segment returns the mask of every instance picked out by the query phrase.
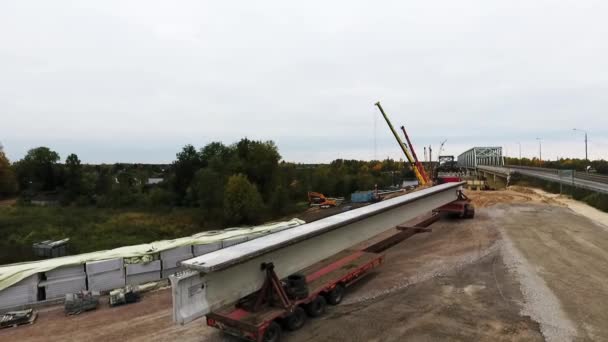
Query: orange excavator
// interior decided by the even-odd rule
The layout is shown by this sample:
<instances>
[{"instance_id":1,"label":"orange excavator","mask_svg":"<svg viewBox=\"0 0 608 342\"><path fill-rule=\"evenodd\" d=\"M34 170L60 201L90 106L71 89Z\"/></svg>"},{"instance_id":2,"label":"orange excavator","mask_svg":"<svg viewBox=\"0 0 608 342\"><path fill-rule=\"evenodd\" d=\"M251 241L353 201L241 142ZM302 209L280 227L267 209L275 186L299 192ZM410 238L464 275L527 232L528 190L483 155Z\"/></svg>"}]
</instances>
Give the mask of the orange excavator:
<instances>
[{"instance_id":1,"label":"orange excavator","mask_svg":"<svg viewBox=\"0 0 608 342\"><path fill-rule=\"evenodd\" d=\"M336 199L330 198L325 197L322 193L314 192L308 192L308 200L310 207L313 207L328 208L337 206L337 202Z\"/></svg>"}]
</instances>

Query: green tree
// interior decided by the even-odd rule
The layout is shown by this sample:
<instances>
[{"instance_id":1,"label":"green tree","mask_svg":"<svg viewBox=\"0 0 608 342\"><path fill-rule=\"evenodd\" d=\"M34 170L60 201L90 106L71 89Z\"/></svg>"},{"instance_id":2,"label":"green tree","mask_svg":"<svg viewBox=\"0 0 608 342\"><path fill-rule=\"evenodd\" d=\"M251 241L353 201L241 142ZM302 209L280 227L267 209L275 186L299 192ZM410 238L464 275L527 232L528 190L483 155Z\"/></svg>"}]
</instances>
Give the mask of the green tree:
<instances>
[{"instance_id":1,"label":"green tree","mask_svg":"<svg viewBox=\"0 0 608 342\"><path fill-rule=\"evenodd\" d=\"M177 198L178 204L185 204L184 201L188 187L189 187L195 174L203 165L200 155L192 145L186 145L181 152L177 153L177 160L172 165L172 171L173 175L172 180L172 186Z\"/></svg>"},{"instance_id":2,"label":"green tree","mask_svg":"<svg viewBox=\"0 0 608 342\"><path fill-rule=\"evenodd\" d=\"M213 170L208 168L202 168L195 175L190 190L192 193L191 197L203 210L203 212L209 213L214 211L214 209L219 209L223 207L224 184L222 177L220 174Z\"/></svg>"},{"instance_id":3,"label":"green tree","mask_svg":"<svg viewBox=\"0 0 608 342\"><path fill-rule=\"evenodd\" d=\"M95 188L94 192L99 195L104 195L110 192L114 183L116 182L116 178L112 174L110 168L104 165L98 168L97 173L97 177L95 183Z\"/></svg>"},{"instance_id":4,"label":"green tree","mask_svg":"<svg viewBox=\"0 0 608 342\"><path fill-rule=\"evenodd\" d=\"M236 145L237 155L239 159L241 167L240 171L246 174L249 179L258 186L267 201L273 192L272 187L275 181L281 157L275 144L271 141L253 141L246 138L240 140Z\"/></svg>"},{"instance_id":5,"label":"green tree","mask_svg":"<svg viewBox=\"0 0 608 342\"><path fill-rule=\"evenodd\" d=\"M226 146L220 142L213 142L203 147L200 151L200 155L204 166L213 170L225 177L238 172L240 168L240 163L236 154L236 149L232 146L230 147Z\"/></svg>"},{"instance_id":6,"label":"green tree","mask_svg":"<svg viewBox=\"0 0 608 342\"><path fill-rule=\"evenodd\" d=\"M273 215L285 215L289 213L293 208L293 204L290 200L289 192L287 188L279 184L275 189L272 194L270 201L270 206Z\"/></svg>"},{"instance_id":7,"label":"green tree","mask_svg":"<svg viewBox=\"0 0 608 342\"><path fill-rule=\"evenodd\" d=\"M146 206L154 208L157 207L171 206L174 202L173 193L167 190L160 187L155 187L149 191L146 195L144 199Z\"/></svg>"},{"instance_id":8,"label":"green tree","mask_svg":"<svg viewBox=\"0 0 608 342\"><path fill-rule=\"evenodd\" d=\"M69 200L73 200L82 194L82 186L83 170L81 162L76 154L70 154L66 159L65 166L66 170L66 186Z\"/></svg>"},{"instance_id":9,"label":"green tree","mask_svg":"<svg viewBox=\"0 0 608 342\"><path fill-rule=\"evenodd\" d=\"M0 198L10 196L17 192L17 181L11 165L8 159L0 148Z\"/></svg>"},{"instance_id":10,"label":"green tree","mask_svg":"<svg viewBox=\"0 0 608 342\"><path fill-rule=\"evenodd\" d=\"M47 147L37 147L39 148L30 149L24 158L17 163L17 176L21 189L30 189L34 191L47 190L55 190L58 180L58 170L57 163L60 158L58 154Z\"/></svg>"},{"instance_id":11,"label":"green tree","mask_svg":"<svg viewBox=\"0 0 608 342\"><path fill-rule=\"evenodd\" d=\"M254 224L259 222L262 218L263 202L260 194L255 186L249 181L245 175L241 174L237 174L229 177L225 190L224 199L224 217L226 222L230 224Z\"/></svg>"}]
</instances>

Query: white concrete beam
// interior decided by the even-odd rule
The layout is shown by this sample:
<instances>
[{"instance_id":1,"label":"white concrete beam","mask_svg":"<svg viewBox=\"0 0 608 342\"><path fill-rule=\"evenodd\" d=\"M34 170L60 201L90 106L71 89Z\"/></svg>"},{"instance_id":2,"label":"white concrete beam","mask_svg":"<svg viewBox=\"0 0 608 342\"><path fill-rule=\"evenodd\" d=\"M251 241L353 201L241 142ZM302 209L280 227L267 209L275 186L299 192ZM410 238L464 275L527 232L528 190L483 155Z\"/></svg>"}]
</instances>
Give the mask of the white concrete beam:
<instances>
[{"instance_id":1,"label":"white concrete beam","mask_svg":"<svg viewBox=\"0 0 608 342\"><path fill-rule=\"evenodd\" d=\"M171 277L173 299L174 321L182 324L187 323L208 313L212 310L237 300L256 291L262 286L265 273L261 271L260 265L265 262L274 262L275 271L280 278L285 277L416 217L456 200L462 183L447 183L332 216L327 218L220 250L182 262L190 271Z\"/></svg>"}]
</instances>

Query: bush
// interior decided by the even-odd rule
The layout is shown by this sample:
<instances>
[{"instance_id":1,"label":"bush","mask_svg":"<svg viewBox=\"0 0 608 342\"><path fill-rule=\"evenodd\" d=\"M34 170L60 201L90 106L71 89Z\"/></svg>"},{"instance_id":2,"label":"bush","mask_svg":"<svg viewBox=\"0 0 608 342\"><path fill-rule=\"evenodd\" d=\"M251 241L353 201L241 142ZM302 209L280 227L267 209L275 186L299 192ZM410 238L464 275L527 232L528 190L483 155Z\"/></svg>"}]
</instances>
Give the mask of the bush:
<instances>
[{"instance_id":1,"label":"bush","mask_svg":"<svg viewBox=\"0 0 608 342\"><path fill-rule=\"evenodd\" d=\"M264 207L261 196L256 187L242 174L236 174L229 178L225 189L224 202L224 217L226 222L230 224L255 224L261 221Z\"/></svg>"},{"instance_id":2,"label":"bush","mask_svg":"<svg viewBox=\"0 0 608 342\"><path fill-rule=\"evenodd\" d=\"M168 206L172 206L174 201L174 197L173 193L165 189L157 187L152 189L144 196L143 201L145 206L153 208Z\"/></svg>"},{"instance_id":3,"label":"bush","mask_svg":"<svg viewBox=\"0 0 608 342\"><path fill-rule=\"evenodd\" d=\"M289 192L286 188L282 186L276 187L271 196L270 202L270 206L271 210L274 215L285 215L294 210L294 206L289 197Z\"/></svg>"},{"instance_id":4,"label":"bush","mask_svg":"<svg viewBox=\"0 0 608 342\"><path fill-rule=\"evenodd\" d=\"M50 207L26 206L4 207L0 206L0 233L3 237L0 241L0 264L32 260L36 259L32 251L32 243L49 239L54 240L65 238L70 238L68 245L71 254L84 253L165 239L172 239L186 236L203 231L216 228L210 226L202 228L198 221L198 209L174 208L170 210L160 210L148 211L142 210L104 209L89 207Z\"/></svg>"}]
</instances>

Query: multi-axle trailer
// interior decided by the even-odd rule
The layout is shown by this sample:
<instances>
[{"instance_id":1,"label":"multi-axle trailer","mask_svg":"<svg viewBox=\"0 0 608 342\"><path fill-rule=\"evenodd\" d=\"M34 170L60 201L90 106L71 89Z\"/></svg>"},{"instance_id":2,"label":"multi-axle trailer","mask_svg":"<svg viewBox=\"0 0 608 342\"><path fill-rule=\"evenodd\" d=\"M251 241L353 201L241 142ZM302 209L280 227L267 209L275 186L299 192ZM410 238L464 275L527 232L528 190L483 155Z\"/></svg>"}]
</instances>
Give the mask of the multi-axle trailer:
<instances>
[{"instance_id":1,"label":"multi-axle trailer","mask_svg":"<svg viewBox=\"0 0 608 342\"><path fill-rule=\"evenodd\" d=\"M280 340L283 328L290 331L297 330L303 326L307 317L318 317L325 313L326 305L338 305L342 300L345 289L360 279L371 270L382 264L385 255L363 251L347 250L307 268L283 281L279 280L274 272L272 264L264 264L262 272L266 272L266 281L259 291L238 301L214 311L206 316L208 325L219 329L226 333L252 341L261 342L275 342Z\"/></svg>"},{"instance_id":2,"label":"multi-axle trailer","mask_svg":"<svg viewBox=\"0 0 608 342\"><path fill-rule=\"evenodd\" d=\"M256 342L275 342L280 341L283 329L293 331L303 327L307 317L315 318L324 314L327 305L337 305L343 300L344 290L384 262L382 251L417 233L431 231L424 228L437 220L440 212L456 215L462 218L472 218L474 214L473 206L465 195L461 193L458 200L437 209L433 216L426 218L414 227L396 227L403 232L389 237L363 249L349 249L334 255L282 280L274 274L274 264L262 264L260 272L266 272L266 280L260 290L233 303L224 306L206 315L207 325L219 329L225 333Z\"/></svg>"}]
</instances>

